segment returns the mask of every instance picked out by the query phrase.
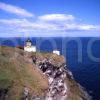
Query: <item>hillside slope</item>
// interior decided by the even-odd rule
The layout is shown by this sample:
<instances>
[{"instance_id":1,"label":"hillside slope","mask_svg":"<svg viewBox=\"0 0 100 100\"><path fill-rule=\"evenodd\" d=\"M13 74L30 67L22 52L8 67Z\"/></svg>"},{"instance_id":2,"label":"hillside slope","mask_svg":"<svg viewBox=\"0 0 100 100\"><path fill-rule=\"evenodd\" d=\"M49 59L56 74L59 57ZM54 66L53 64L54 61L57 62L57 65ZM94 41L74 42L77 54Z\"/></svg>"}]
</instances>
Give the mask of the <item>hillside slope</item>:
<instances>
[{"instance_id":1,"label":"hillside slope","mask_svg":"<svg viewBox=\"0 0 100 100\"><path fill-rule=\"evenodd\" d=\"M48 86L48 82L46 78L41 72L42 71L38 70L36 66L25 60L27 59L23 56L25 56L23 51L12 48L6 47L1 47L0 62L0 92L1 98L4 98L3 96L7 94L4 94L7 90L7 93L9 99L6 100L20 100L22 92L24 87L28 87L30 90L31 93L33 91L39 94L43 93L46 88L47 90ZM3 99L0 99L1 100Z\"/></svg>"},{"instance_id":2,"label":"hillside slope","mask_svg":"<svg viewBox=\"0 0 100 100\"><path fill-rule=\"evenodd\" d=\"M35 100L37 99L32 99L34 95L35 96L40 96L45 97L46 94L48 90L49 86L48 78L43 72L44 69L40 70L40 63L41 63L43 67L45 63L43 61L48 60L50 61L49 65L50 67L50 63L53 67L57 67L57 70L62 66L64 70L64 67L66 63L66 62L63 56L59 56L55 54L49 53L30 53L24 52L24 51L17 48L14 48L2 46L1 48L0 46L0 100L26 100L22 98L25 96L23 95L27 94L27 90L29 94L28 100ZM71 72L67 69L66 70L66 78L64 82L66 83L67 89L67 95L66 100L91 100L90 96L87 93L80 85L76 83L72 76ZM40 99L40 100L44 100L44 99ZM48 99L46 99L46 100L50 100ZM61 100L60 98L59 100Z\"/></svg>"}]
</instances>

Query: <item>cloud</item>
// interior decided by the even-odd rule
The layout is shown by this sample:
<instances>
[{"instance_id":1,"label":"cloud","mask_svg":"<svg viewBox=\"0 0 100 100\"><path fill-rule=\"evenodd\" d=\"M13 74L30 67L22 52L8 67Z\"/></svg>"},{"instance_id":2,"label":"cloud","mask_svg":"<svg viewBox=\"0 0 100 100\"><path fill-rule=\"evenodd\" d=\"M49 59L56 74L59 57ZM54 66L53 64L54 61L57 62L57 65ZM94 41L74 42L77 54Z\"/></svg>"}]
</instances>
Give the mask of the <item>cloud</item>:
<instances>
[{"instance_id":1,"label":"cloud","mask_svg":"<svg viewBox=\"0 0 100 100\"><path fill-rule=\"evenodd\" d=\"M78 29L83 30L88 30L86 31L90 30L93 30L98 29L98 26L92 25L78 25Z\"/></svg>"},{"instance_id":2,"label":"cloud","mask_svg":"<svg viewBox=\"0 0 100 100\"><path fill-rule=\"evenodd\" d=\"M37 17L41 20L46 21L72 21L76 18L72 15L62 14L48 14L46 15L41 16Z\"/></svg>"},{"instance_id":3,"label":"cloud","mask_svg":"<svg viewBox=\"0 0 100 100\"><path fill-rule=\"evenodd\" d=\"M45 14L47 15L40 16L38 17L39 21L43 21L43 22L51 24L57 28L54 29L59 30L65 31L63 30L70 31L86 31L95 30L99 30L100 29L100 25L96 25L86 24L81 23L83 22L79 23L77 19L76 21L77 18L76 17L72 15L62 14Z\"/></svg>"},{"instance_id":4,"label":"cloud","mask_svg":"<svg viewBox=\"0 0 100 100\"><path fill-rule=\"evenodd\" d=\"M5 31L5 27L7 27L6 31L7 33L7 31L13 33L11 32L15 33L13 32L17 33L15 34L22 33L25 35L26 33L28 37L28 35L35 36L61 36L63 33L66 36L67 35L71 36L69 35L75 36L75 34L79 34L79 36L84 35L93 35L92 32L96 33L97 30L99 33L100 29L100 25L86 24L88 23L84 24L82 22L78 22L74 19L76 19L74 16L73 22L72 19L62 19L64 20L58 19L54 20L53 18L53 20L49 20L49 21L41 19L41 16L38 16L40 17L36 17L38 18L34 20L35 19L23 18L25 19L20 18L22 19L0 19L0 26L2 26L0 30L1 33L1 29L3 31ZM83 34L84 32L89 33L87 34ZM71 20L71 21L67 21L70 20ZM44 14L43 16L45 16Z\"/></svg>"},{"instance_id":5,"label":"cloud","mask_svg":"<svg viewBox=\"0 0 100 100\"><path fill-rule=\"evenodd\" d=\"M56 26L55 28L55 25L47 23L39 22L40 23L36 22L33 22L26 19L9 19L11 20L5 19L1 19L0 22L1 23L5 25L9 25L8 26L20 28L29 30L33 29L31 30L52 30L50 29L55 30Z\"/></svg>"},{"instance_id":6,"label":"cloud","mask_svg":"<svg viewBox=\"0 0 100 100\"><path fill-rule=\"evenodd\" d=\"M33 17L34 15L31 13L27 11L26 10L16 6L11 5L4 3L0 2L0 9L1 9L7 12L18 15L19 16L29 17Z\"/></svg>"},{"instance_id":7,"label":"cloud","mask_svg":"<svg viewBox=\"0 0 100 100\"><path fill-rule=\"evenodd\" d=\"M100 25L93 25L89 24L91 25L87 24L80 24L75 23L71 24L65 24L66 30L70 30L74 31L72 30L76 31L74 30L79 31L85 31L96 30L100 30Z\"/></svg>"},{"instance_id":8,"label":"cloud","mask_svg":"<svg viewBox=\"0 0 100 100\"><path fill-rule=\"evenodd\" d=\"M9 19L11 20L7 19L0 19L0 23L6 25L11 26L9 27L14 27L22 29L21 28L24 30L25 29L26 30L30 30L28 31L33 30L38 30L53 31L51 30L56 31L85 31L96 30L100 30L100 25L94 25L84 24L70 23L62 22L64 23L52 23L40 21L30 21L26 19Z\"/></svg>"}]
</instances>

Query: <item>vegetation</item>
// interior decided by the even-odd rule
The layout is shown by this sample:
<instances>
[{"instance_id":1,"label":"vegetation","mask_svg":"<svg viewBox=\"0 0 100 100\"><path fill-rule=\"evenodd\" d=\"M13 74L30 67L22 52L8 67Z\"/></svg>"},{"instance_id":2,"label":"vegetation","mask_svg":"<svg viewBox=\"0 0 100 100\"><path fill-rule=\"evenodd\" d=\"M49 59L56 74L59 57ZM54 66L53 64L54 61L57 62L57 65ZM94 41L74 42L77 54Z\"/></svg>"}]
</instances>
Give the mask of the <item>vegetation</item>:
<instances>
[{"instance_id":1,"label":"vegetation","mask_svg":"<svg viewBox=\"0 0 100 100\"><path fill-rule=\"evenodd\" d=\"M3 47L1 48L0 61L0 91L2 94L2 91L6 90L8 91L7 94L10 99L8 100L20 100L23 90L23 89L25 86L29 88L32 93L34 91L36 93L37 93L41 95L44 93L45 89L49 88L48 87L48 83L46 77L44 76L43 75L38 69L37 71L37 67L34 65L28 62L26 62L26 57L25 59L24 52L20 50L19 50L16 48Z\"/></svg>"},{"instance_id":2,"label":"vegetation","mask_svg":"<svg viewBox=\"0 0 100 100\"><path fill-rule=\"evenodd\" d=\"M28 88L30 91L30 97L34 94L42 95L43 96L48 88L48 80L46 76L37 68L38 66L38 64L34 64L31 58L36 58L37 62L40 61L44 60L46 57L46 59L50 59L52 64L57 66L58 67L65 63L66 62L64 57L63 56L59 56L55 54L49 53L39 53L41 52L32 53L24 52L23 50L16 48L2 46L1 48L0 46L0 100L4 100L2 97L6 97L6 99L5 100L22 100L22 94L25 87L29 87ZM67 96L68 95L67 99L70 100L90 100L90 99L89 95L87 93L80 85L76 83L74 79L72 79L71 75L70 75L68 70L67 69L66 85L67 83L68 92ZM32 100L31 98L30 99L31 100ZM87 99L88 97L89 99Z\"/></svg>"}]
</instances>

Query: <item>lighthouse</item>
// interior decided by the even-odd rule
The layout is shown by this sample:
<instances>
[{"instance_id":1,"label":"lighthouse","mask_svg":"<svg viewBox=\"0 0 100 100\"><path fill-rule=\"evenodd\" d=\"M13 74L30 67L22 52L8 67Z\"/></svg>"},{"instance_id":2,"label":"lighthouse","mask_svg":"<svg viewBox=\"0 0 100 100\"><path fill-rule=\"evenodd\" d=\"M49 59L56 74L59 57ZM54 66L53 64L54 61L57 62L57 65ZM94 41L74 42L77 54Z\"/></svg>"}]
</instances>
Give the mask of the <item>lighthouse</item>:
<instances>
[{"instance_id":1,"label":"lighthouse","mask_svg":"<svg viewBox=\"0 0 100 100\"><path fill-rule=\"evenodd\" d=\"M31 52L36 52L36 46L32 45L32 41L29 39L27 39L25 43L24 50L24 51Z\"/></svg>"}]
</instances>

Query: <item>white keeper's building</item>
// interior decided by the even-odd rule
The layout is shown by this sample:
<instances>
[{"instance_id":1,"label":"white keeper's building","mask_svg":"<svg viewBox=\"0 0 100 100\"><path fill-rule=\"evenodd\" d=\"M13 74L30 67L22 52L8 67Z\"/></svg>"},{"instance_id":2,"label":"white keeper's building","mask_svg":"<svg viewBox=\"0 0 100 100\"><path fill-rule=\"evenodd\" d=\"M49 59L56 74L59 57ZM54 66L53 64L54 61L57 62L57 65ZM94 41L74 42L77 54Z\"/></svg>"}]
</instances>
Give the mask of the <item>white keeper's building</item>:
<instances>
[{"instance_id":1,"label":"white keeper's building","mask_svg":"<svg viewBox=\"0 0 100 100\"><path fill-rule=\"evenodd\" d=\"M36 46L32 45L32 41L29 39L25 42L24 51L31 52L36 52Z\"/></svg>"},{"instance_id":2,"label":"white keeper's building","mask_svg":"<svg viewBox=\"0 0 100 100\"><path fill-rule=\"evenodd\" d=\"M59 55L60 55L60 51L56 50L53 50L53 53Z\"/></svg>"}]
</instances>

